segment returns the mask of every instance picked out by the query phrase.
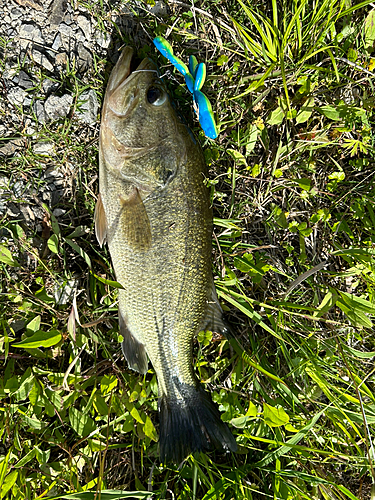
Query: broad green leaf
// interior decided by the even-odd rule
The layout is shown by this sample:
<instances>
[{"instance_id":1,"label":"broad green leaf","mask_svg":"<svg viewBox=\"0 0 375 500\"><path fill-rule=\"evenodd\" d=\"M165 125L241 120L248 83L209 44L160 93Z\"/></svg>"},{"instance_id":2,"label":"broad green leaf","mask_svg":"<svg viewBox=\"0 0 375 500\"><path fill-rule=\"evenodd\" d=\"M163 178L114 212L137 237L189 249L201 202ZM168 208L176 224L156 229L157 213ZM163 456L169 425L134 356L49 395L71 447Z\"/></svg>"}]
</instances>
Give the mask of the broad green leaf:
<instances>
[{"instance_id":1,"label":"broad green leaf","mask_svg":"<svg viewBox=\"0 0 375 500\"><path fill-rule=\"evenodd\" d=\"M372 9L369 13L365 21L364 28L364 46L366 50L370 53L374 50L375 42L375 9Z\"/></svg>"},{"instance_id":2,"label":"broad green leaf","mask_svg":"<svg viewBox=\"0 0 375 500\"><path fill-rule=\"evenodd\" d=\"M232 425L237 428L242 429L247 426L246 425L247 421L251 419L252 417L244 415L242 415L242 416L234 418L230 420L231 425Z\"/></svg>"},{"instance_id":3,"label":"broad green leaf","mask_svg":"<svg viewBox=\"0 0 375 500\"><path fill-rule=\"evenodd\" d=\"M272 207L272 214L277 224L285 230L288 226L287 218L286 214L281 208L274 204Z\"/></svg>"},{"instance_id":4,"label":"broad green leaf","mask_svg":"<svg viewBox=\"0 0 375 500\"><path fill-rule=\"evenodd\" d=\"M337 120L341 120L339 110L335 107L329 105L325 105L318 108L317 108L323 115L332 120L339 121Z\"/></svg>"},{"instance_id":5,"label":"broad green leaf","mask_svg":"<svg viewBox=\"0 0 375 500\"><path fill-rule=\"evenodd\" d=\"M310 117L312 114L314 107L314 98L312 97L306 100L306 101L299 111L296 117L296 123L298 124L306 122Z\"/></svg>"},{"instance_id":6,"label":"broad green leaf","mask_svg":"<svg viewBox=\"0 0 375 500\"><path fill-rule=\"evenodd\" d=\"M105 450L107 448L107 444L105 443L100 442L99 440L93 439L88 439L88 444L92 452L102 451Z\"/></svg>"},{"instance_id":7,"label":"broad green leaf","mask_svg":"<svg viewBox=\"0 0 375 500\"><path fill-rule=\"evenodd\" d=\"M28 367L21 379L20 384L20 385L17 391L12 394L16 401L20 401L26 399L30 392L34 384L35 380L34 374L32 372L30 367Z\"/></svg>"},{"instance_id":8,"label":"broad green leaf","mask_svg":"<svg viewBox=\"0 0 375 500\"><path fill-rule=\"evenodd\" d=\"M14 267L18 267L19 263L15 260L13 258L12 254L8 248L4 245L0 245L0 262L2 262L6 264Z\"/></svg>"},{"instance_id":9,"label":"broad green leaf","mask_svg":"<svg viewBox=\"0 0 375 500\"><path fill-rule=\"evenodd\" d=\"M69 417L70 423L72 427L80 437L84 437L89 435L91 433L96 429L96 425L92 419L87 415L86 415L74 407L69 407Z\"/></svg>"},{"instance_id":10,"label":"broad green leaf","mask_svg":"<svg viewBox=\"0 0 375 500\"><path fill-rule=\"evenodd\" d=\"M54 298L48 295L46 291L44 286L36 292L35 293L35 297L44 302L49 303L51 302L55 302Z\"/></svg>"},{"instance_id":11,"label":"broad green leaf","mask_svg":"<svg viewBox=\"0 0 375 500\"><path fill-rule=\"evenodd\" d=\"M350 293L339 291L339 292L341 296L346 302L347 303L353 306L358 310L362 310L364 312L371 314L375 314L375 304L367 300Z\"/></svg>"},{"instance_id":12,"label":"broad green leaf","mask_svg":"<svg viewBox=\"0 0 375 500\"><path fill-rule=\"evenodd\" d=\"M14 465L15 468L20 468L24 467L27 463L33 459L35 458L36 452L35 448L34 448L31 450L17 462Z\"/></svg>"},{"instance_id":13,"label":"broad green leaf","mask_svg":"<svg viewBox=\"0 0 375 500\"><path fill-rule=\"evenodd\" d=\"M290 432L298 432L298 429L297 429L292 425L289 423L285 425L285 430L289 431Z\"/></svg>"},{"instance_id":14,"label":"broad green leaf","mask_svg":"<svg viewBox=\"0 0 375 500\"><path fill-rule=\"evenodd\" d=\"M158 442L158 435L154 426L148 415L146 418L146 421L144 427L144 431L145 435L154 441Z\"/></svg>"},{"instance_id":15,"label":"broad green leaf","mask_svg":"<svg viewBox=\"0 0 375 500\"><path fill-rule=\"evenodd\" d=\"M12 344L13 347L28 348L33 348L48 347L53 346L57 344L61 341L62 336L60 332L56 330L52 330L47 332L40 330L30 337L26 338L21 341L17 343Z\"/></svg>"},{"instance_id":16,"label":"broad green leaf","mask_svg":"<svg viewBox=\"0 0 375 500\"><path fill-rule=\"evenodd\" d=\"M29 398L30 403L34 406L41 401L40 400L40 394L41 392L38 383L34 383L31 390L30 391L28 396Z\"/></svg>"},{"instance_id":17,"label":"broad green leaf","mask_svg":"<svg viewBox=\"0 0 375 500\"><path fill-rule=\"evenodd\" d=\"M48 462L50 455L51 450L49 449L45 451L41 450L37 447L35 447L36 453L36 457L40 465L41 464L45 464Z\"/></svg>"},{"instance_id":18,"label":"broad green leaf","mask_svg":"<svg viewBox=\"0 0 375 500\"><path fill-rule=\"evenodd\" d=\"M40 330L41 319L41 315L37 315L26 325L26 329L27 333L34 333Z\"/></svg>"},{"instance_id":19,"label":"broad green leaf","mask_svg":"<svg viewBox=\"0 0 375 500\"><path fill-rule=\"evenodd\" d=\"M246 145L245 154L247 156L251 155L250 154L254 149L257 141L258 135L258 128L256 124L252 124L250 130Z\"/></svg>"},{"instance_id":20,"label":"broad green leaf","mask_svg":"<svg viewBox=\"0 0 375 500\"><path fill-rule=\"evenodd\" d=\"M361 326L369 328L372 328L372 323L370 319L366 314L375 314L375 306L368 301L355 296L355 295L344 292L339 291L341 297L336 302L336 306L338 306L350 320L355 326Z\"/></svg>"},{"instance_id":21,"label":"broad green leaf","mask_svg":"<svg viewBox=\"0 0 375 500\"><path fill-rule=\"evenodd\" d=\"M123 289L123 286L119 283L116 281L108 280L97 275L93 273L92 273L95 278L99 281L112 287L116 288Z\"/></svg>"},{"instance_id":22,"label":"broad green leaf","mask_svg":"<svg viewBox=\"0 0 375 500\"><path fill-rule=\"evenodd\" d=\"M104 396L108 394L117 386L118 382L117 377L114 375L105 375L102 377L101 384L101 392Z\"/></svg>"},{"instance_id":23,"label":"broad green leaf","mask_svg":"<svg viewBox=\"0 0 375 500\"><path fill-rule=\"evenodd\" d=\"M136 407L134 405L131 409L130 413L135 420L142 424L144 424L144 422L139 413Z\"/></svg>"},{"instance_id":24,"label":"broad green leaf","mask_svg":"<svg viewBox=\"0 0 375 500\"><path fill-rule=\"evenodd\" d=\"M249 407L246 413L246 416L255 417L257 416L258 411L256 405L250 401L249 403Z\"/></svg>"},{"instance_id":25,"label":"broad green leaf","mask_svg":"<svg viewBox=\"0 0 375 500\"><path fill-rule=\"evenodd\" d=\"M268 124L271 125L278 125L282 123L284 119L285 115L285 113L282 107L279 106L274 110L271 112L270 116L267 121Z\"/></svg>"},{"instance_id":26,"label":"broad green leaf","mask_svg":"<svg viewBox=\"0 0 375 500\"><path fill-rule=\"evenodd\" d=\"M69 234L66 238L71 239L73 238L82 236L86 234L90 230L85 226L80 225L76 227L73 232Z\"/></svg>"},{"instance_id":27,"label":"broad green leaf","mask_svg":"<svg viewBox=\"0 0 375 500\"><path fill-rule=\"evenodd\" d=\"M310 423L293 436L284 444L277 449L269 453L258 462L255 465L258 467L266 467L268 464L273 462L282 456L287 454L293 446L297 445L298 442L305 437L305 436L316 423L323 413L324 413L325 409L316 414L313 418Z\"/></svg>"},{"instance_id":28,"label":"broad green leaf","mask_svg":"<svg viewBox=\"0 0 375 500\"><path fill-rule=\"evenodd\" d=\"M20 410L18 410L21 415L22 415L22 419L24 423L33 429L37 430L41 430L42 428L46 427L46 423L35 418L30 417Z\"/></svg>"},{"instance_id":29,"label":"broad green leaf","mask_svg":"<svg viewBox=\"0 0 375 500\"><path fill-rule=\"evenodd\" d=\"M18 472L19 471L15 470L6 475L3 482L3 483L1 487L0 495L0 499L3 499L12 487L16 481L18 476Z\"/></svg>"},{"instance_id":30,"label":"broad green leaf","mask_svg":"<svg viewBox=\"0 0 375 500\"><path fill-rule=\"evenodd\" d=\"M109 411L109 409L103 397L102 398L98 392L96 392L93 399L93 405L96 410L99 414L103 416L108 415Z\"/></svg>"},{"instance_id":31,"label":"broad green leaf","mask_svg":"<svg viewBox=\"0 0 375 500\"><path fill-rule=\"evenodd\" d=\"M59 238L56 234L52 234L47 243L49 250L54 253L57 254L59 253Z\"/></svg>"},{"instance_id":32,"label":"broad green leaf","mask_svg":"<svg viewBox=\"0 0 375 500\"><path fill-rule=\"evenodd\" d=\"M89 268L93 267L92 266L91 264L91 260L87 253L78 245L73 241L68 238L65 238L66 243L67 243L83 258L86 262Z\"/></svg>"},{"instance_id":33,"label":"broad green leaf","mask_svg":"<svg viewBox=\"0 0 375 500\"><path fill-rule=\"evenodd\" d=\"M230 155L236 162L236 164L241 165L247 166L247 163L245 157L239 152L233 149L227 149L227 151Z\"/></svg>"},{"instance_id":34,"label":"broad green leaf","mask_svg":"<svg viewBox=\"0 0 375 500\"><path fill-rule=\"evenodd\" d=\"M337 295L334 294L330 291L328 291L324 297L319 305L313 313L313 316L321 316L330 310L334 305L337 299Z\"/></svg>"},{"instance_id":35,"label":"broad green leaf","mask_svg":"<svg viewBox=\"0 0 375 500\"><path fill-rule=\"evenodd\" d=\"M311 179L305 178L301 178L299 179L295 179L301 189L306 191L310 191L311 187Z\"/></svg>"},{"instance_id":36,"label":"broad green leaf","mask_svg":"<svg viewBox=\"0 0 375 500\"><path fill-rule=\"evenodd\" d=\"M132 392L129 397L129 402L132 402L137 401L138 397L139 397L139 393L136 391L132 391Z\"/></svg>"},{"instance_id":37,"label":"broad green leaf","mask_svg":"<svg viewBox=\"0 0 375 500\"><path fill-rule=\"evenodd\" d=\"M278 427L287 424L289 421L289 417L285 411L282 407L277 408L267 404L268 403L264 403L264 411L263 411L265 423L271 427Z\"/></svg>"},{"instance_id":38,"label":"broad green leaf","mask_svg":"<svg viewBox=\"0 0 375 500\"><path fill-rule=\"evenodd\" d=\"M253 419L257 417L257 407L253 404L255 403L249 402L249 407L246 413L246 415L243 415L239 417L233 418L230 422L234 427L239 428L243 428L245 427L248 420Z\"/></svg>"}]
</instances>

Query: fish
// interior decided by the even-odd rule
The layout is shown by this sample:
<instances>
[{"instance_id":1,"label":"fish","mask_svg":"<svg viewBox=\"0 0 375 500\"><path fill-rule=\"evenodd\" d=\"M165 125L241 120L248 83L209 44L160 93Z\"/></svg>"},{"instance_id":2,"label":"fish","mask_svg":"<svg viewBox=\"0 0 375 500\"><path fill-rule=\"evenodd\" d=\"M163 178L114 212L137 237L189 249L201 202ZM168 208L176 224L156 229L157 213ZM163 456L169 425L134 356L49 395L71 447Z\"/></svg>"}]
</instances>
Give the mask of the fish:
<instances>
[{"instance_id":1,"label":"fish","mask_svg":"<svg viewBox=\"0 0 375 500\"><path fill-rule=\"evenodd\" d=\"M132 72L133 48L125 47L110 75L103 103L99 142L99 192L94 215L96 236L101 247L107 241L116 278L122 287L118 292L119 331L122 337L122 350L130 368L142 374L147 373L150 360L158 380L159 450L161 463L180 463L191 453L216 449L228 452L237 450L236 442L227 424L221 420L219 410L195 376L192 363L192 339L200 330L207 329L225 333L227 327L222 318L222 310L215 289L211 265L213 219L207 182L207 170L201 148L188 128L178 117L154 63L146 57Z\"/></svg>"}]
</instances>

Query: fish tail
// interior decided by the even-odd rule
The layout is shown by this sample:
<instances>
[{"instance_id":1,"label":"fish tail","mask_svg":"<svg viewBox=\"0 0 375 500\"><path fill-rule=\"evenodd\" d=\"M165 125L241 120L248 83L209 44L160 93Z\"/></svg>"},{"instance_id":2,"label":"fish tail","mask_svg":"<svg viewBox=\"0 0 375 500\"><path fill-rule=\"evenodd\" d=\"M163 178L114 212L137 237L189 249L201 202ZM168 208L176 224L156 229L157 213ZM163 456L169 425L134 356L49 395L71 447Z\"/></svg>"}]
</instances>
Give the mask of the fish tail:
<instances>
[{"instance_id":1,"label":"fish tail","mask_svg":"<svg viewBox=\"0 0 375 500\"><path fill-rule=\"evenodd\" d=\"M179 463L191 453L198 451L205 452L214 449L225 451L237 451L237 444L226 423L221 420L219 410L213 402L209 394L200 387L196 387L184 384L183 391L179 390L179 397L169 398L165 395L159 398L160 429L159 435L160 456L162 463L172 462Z\"/></svg>"}]
</instances>

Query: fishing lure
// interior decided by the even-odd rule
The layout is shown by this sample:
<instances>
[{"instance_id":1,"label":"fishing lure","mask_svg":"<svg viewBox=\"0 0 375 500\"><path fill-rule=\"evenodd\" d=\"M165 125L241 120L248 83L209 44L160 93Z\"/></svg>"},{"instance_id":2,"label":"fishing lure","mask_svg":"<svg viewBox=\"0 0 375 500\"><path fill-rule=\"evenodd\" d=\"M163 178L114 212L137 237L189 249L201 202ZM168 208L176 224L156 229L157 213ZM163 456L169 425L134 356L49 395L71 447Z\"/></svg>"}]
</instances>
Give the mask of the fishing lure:
<instances>
[{"instance_id":1,"label":"fishing lure","mask_svg":"<svg viewBox=\"0 0 375 500\"><path fill-rule=\"evenodd\" d=\"M174 55L172 47L164 37L156 37L153 41L155 46L163 56L169 60L184 77L188 89L193 96L194 109L196 110L200 124L206 136L212 139L216 139L218 135L217 127L215 122L212 108L209 99L201 92L206 76L206 64L198 62L195 56L190 56L189 61L189 65L184 64L179 58Z\"/></svg>"}]
</instances>

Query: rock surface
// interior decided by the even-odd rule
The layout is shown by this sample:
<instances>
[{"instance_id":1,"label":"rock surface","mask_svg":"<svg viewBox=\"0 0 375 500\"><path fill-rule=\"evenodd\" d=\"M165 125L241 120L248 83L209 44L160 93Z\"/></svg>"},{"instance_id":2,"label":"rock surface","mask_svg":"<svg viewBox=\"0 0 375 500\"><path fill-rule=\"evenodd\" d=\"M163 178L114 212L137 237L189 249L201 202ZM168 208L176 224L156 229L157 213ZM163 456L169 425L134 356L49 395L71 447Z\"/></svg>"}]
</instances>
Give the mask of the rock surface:
<instances>
[{"instance_id":1,"label":"rock surface","mask_svg":"<svg viewBox=\"0 0 375 500\"><path fill-rule=\"evenodd\" d=\"M67 228L70 222L68 205L73 203L76 186L76 179L82 166L81 158L74 151L86 151L86 145L94 144L96 148L91 157L95 160L100 119L99 112L105 79L97 76L107 74L106 61L114 62L117 58L116 50L124 43L118 36L119 31L128 33L127 37L137 43L143 32L138 27L134 31L133 14L125 5L117 5L118 2L104 2L100 17L93 9L94 2L71 2L67 0L0 0L0 34L7 42L0 45L0 215L16 220L33 233L35 240L42 241L46 225L46 207ZM88 192L95 192L96 187L89 184ZM113 44L112 32L117 39ZM93 174L92 183L98 178ZM39 246L45 250L46 244Z\"/></svg>"}]
</instances>

